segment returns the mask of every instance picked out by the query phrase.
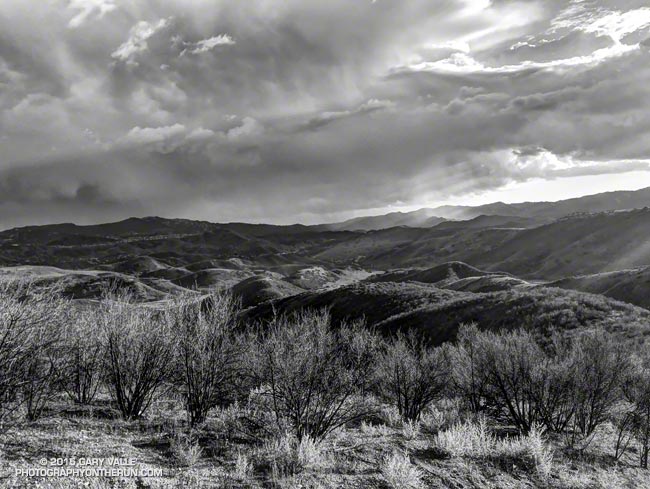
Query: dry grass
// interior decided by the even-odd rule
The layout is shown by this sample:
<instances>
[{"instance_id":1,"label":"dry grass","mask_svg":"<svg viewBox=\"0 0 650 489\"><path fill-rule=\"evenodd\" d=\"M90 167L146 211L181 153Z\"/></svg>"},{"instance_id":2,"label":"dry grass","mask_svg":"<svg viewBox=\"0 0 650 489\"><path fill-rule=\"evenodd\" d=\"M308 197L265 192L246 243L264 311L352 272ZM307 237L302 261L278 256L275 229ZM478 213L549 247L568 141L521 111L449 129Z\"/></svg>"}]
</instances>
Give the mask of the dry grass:
<instances>
[{"instance_id":1,"label":"dry grass","mask_svg":"<svg viewBox=\"0 0 650 489\"><path fill-rule=\"evenodd\" d=\"M198 464L203 454L203 450L199 444L189 436L178 435L172 440L170 448L173 457L180 467L193 467Z\"/></svg>"},{"instance_id":2,"label":"dry grass","mask_svg":"<svg viewBox=\"0 0 650 489\"><path fill-rule=\"evenodd\" d=\"M417 489L423 486L422 477L423 479L423 472L412 464L410 458L406 453L394 452L383 460L380 467L380 471L383 478L390 488L395 489Z\"/></svg>"},{"instance_id":3,"label":"dry grass","mask_svg":"<svg viewBox=\"0 0 650 489\"><path fill-rule=\"evenodd\" d=\"M551 472L553 465L553 452L543 439L543 431L538 427L533 427L528 434L500 439L495 436L488 426L484 418L476 422L467 421L456 425L449 429L438 433L434 440L435 447L453 457L467 457L497 459L518 459L529 460L533 463L537 475L542 479L547 479Z\"/></svg>"},{"instance_id":4,"label":"dry grass","mask_svg":"<svg viewBox=\"0 0 650 489\"><path fill-rule=\"evenodd\" d=\"M570 489L650 488L650 472L625 464L616 465L608 454L611 449L613 432L605 431L579 459L564 453L561 439L547 439L535 430L526 436L498 437L496 428L479 421L453 424L434 433L426 428L424 419L418 426L395 421L395 426L367 421L354 428L348 427L319 443L307 438L298 443L294 437L285 434L256 442L242 440L230 427L237 414L234 409L213 412L204 427L186 436L186 421L177 403L165 402L159 404L145 421L126 421L101 417L108 410L99 407L64 415L69 407L61 404L59 412L0 434L0 487L26 487L71 489L81 487L94 489L117 488L223 487L228 488L415 488L419 487L512 488L526 487ZM116 457L134 458L140 467L163 469L162 477L132 478L63 478L50 481L30 479L13 474L16 468L38 467L39 457ZM439 426L442 416L431 410L430 414Z\"/></svg>"}]
</instances>

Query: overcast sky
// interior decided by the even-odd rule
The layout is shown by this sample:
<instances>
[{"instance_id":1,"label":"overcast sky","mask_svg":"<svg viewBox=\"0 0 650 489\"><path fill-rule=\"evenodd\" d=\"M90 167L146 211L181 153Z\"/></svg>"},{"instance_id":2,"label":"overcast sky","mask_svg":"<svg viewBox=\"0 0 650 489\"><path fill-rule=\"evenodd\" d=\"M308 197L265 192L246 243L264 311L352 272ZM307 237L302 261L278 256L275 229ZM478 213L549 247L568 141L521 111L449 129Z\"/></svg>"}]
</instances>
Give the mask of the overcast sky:
<instances>
[{"instance_id":1,"label":"overcast sky","mask_svg":"<svg viewBox=\"0 0 650 489\"><path fill-rule=\"evenodd\" d=\"M214 221L323 222L368 213L466 202L552 200L602 191L650 187L650 11L645 0L325 0L0 0L0 227L64 221L86 223L149 215L196 218Z\"/></svg>"}]
</instances>

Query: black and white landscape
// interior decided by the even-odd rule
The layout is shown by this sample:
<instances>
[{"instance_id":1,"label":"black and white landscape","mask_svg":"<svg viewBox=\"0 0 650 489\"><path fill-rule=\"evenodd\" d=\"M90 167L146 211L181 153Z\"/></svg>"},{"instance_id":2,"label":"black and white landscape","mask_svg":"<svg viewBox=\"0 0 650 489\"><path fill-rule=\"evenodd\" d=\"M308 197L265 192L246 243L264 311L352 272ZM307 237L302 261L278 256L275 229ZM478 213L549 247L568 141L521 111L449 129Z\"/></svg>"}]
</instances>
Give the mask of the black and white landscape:
<instances>
[{"instance_id":1,"label":"black and white landscape","mask_svg":"<svg viewBox=\"0 0 650 489\"><path fill-rule=\"evenodd\" d=\"M249 1L59 0L44 2L0 0L0 487L75 488L223 487L228 488L650 488L650 89L650 9L640 0L461 0Z\"/></svg>"}]
</instances>

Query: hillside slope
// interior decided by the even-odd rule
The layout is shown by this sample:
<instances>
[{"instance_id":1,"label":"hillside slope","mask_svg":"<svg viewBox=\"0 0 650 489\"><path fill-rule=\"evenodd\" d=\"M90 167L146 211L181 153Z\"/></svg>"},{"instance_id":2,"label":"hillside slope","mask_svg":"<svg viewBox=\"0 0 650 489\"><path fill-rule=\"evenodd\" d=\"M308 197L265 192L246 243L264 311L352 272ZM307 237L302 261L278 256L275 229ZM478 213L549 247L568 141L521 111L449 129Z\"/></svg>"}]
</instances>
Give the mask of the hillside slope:
<instances>
[{"instance_id":1,"label":"hillside slope","mask_svg":"<svg viewBox=\"0 0 650 489\"><path fill-rule=\"evenodd\" d=\"M272 318L275 313L291 313L306 308L313 309L328 308L335 322L362 319L386 335L401 330L419 330L436 345L454 339L460 323L475 322L483 329L511 329L526 327L545 337L556 329L568 332L580 328L602 327L629 337L650 335L650 311L601 296L556 288L529 287L515 288L487 293L475 293L442 289L422 283L373 283L363 282L326 292L309 292L263 304L247 312L244 317L253 321L263 321Z\"/></svg>"},{"instance_id":2,"label":"hillside slope","mask_svg":"<svg viewBox=\"0 0 650 489\"><path fill-rule=\"evenodd\" d=\"M468 262L485 269L505 271L524 278L536 278L559 279L568 275L590 274L644 266L650 264L650 208L637 210L572 216L541 227L522 231L500 245L487 252L467 257Z\"/></svg>"},{"instance_id":3,"label":"hillside slope","mask_svg":"<svg viewBox=\"0 0 650 489\"><path fill-rule=\"evenodd\" d=\"M547 285L561 288L578 290L602 295L650 309L650 266L636 269L618 271L564 278Z\"/></svg>"},{"instance_id":4,"label":"hillside slope","mask_svg":"<svg viewBox=\"0 0 650 489\"><path fill-rule=\"evenodd\" d=\"M624 210L650 207L650 187L634 191L620 191L608 192L553 202L529 202L510 204L499 202L478 206L443 206L432 209L432 214L449 219L471 219L483 215L491 215L514 216L533 218L546 218L557 219L574 213L591 212L589 213L619 210Z\"/></svg>"},{"instance_id":5,"label":"hillside slope","mask_svg":"<svg viewBox=\"0 0 650 489\"><path fill-rule=\"evenodd\" d=\"M366 216L350 219L346 221L324 225L327 229L340 231L343 230L351 231L370 230L380 230L398 226L415 227L431 227L445 221L443 218L436 216L432 209L421 209L420 210L409 212L396 212L375 216Z\"/></svg>"},{"instance_id":6,"label":"hillside slope","mask_svg":"<svg viewBox=\"0 0 650 489\"><path fill-rule=\"evenodd\" d=\"M494 273L483 271L462 262L456 261L446 263L427 269L411 269L388 272L382 274L374 275L366 280L370 282L419 282L433 284L438 284L443 281L450 283L462 279L473 277L481 277L487 275L494 275Z\"/></svg>"},{"instance_id":7,"label":"hillside slope","mask_svg":"<svg viewBox=\"0 0 650 489\"><path fill-rule=\"evenodd\" d=\"M304 292L303 289L281 279L270 276L255 276L244 280L232 286L230 290L234 297L239 299L243 308L247 308L258 305L269 300L282 298L295 295Z\"/></svg>"}]
</instances>

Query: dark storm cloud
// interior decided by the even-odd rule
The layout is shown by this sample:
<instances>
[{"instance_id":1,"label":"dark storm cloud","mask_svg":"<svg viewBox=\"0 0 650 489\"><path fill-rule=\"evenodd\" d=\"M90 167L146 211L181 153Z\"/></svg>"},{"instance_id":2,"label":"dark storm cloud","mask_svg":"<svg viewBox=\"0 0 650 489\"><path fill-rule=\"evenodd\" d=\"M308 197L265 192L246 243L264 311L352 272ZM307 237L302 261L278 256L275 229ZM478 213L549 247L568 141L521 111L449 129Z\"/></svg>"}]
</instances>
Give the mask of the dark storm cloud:
<instances>
[{"instance_id":1,"label":"dark storm cloud","mask_svg":"<svg viewBox=\"0 0 650 489\"><path fill-rule=\"evenodd\" d=\"M223 220L316 220L341 212L419 202L496 189L510 182L647 170L650 52L643 40L650 23L650 9L632 3L618 7L602 2L449 0L445 2L384 0L315 2L258 0L249 2L179 1L58 0L35 8L25 1L0 4L0 227L46 220L104 220L145 213Z\"/></svg>"}]
</instances>

